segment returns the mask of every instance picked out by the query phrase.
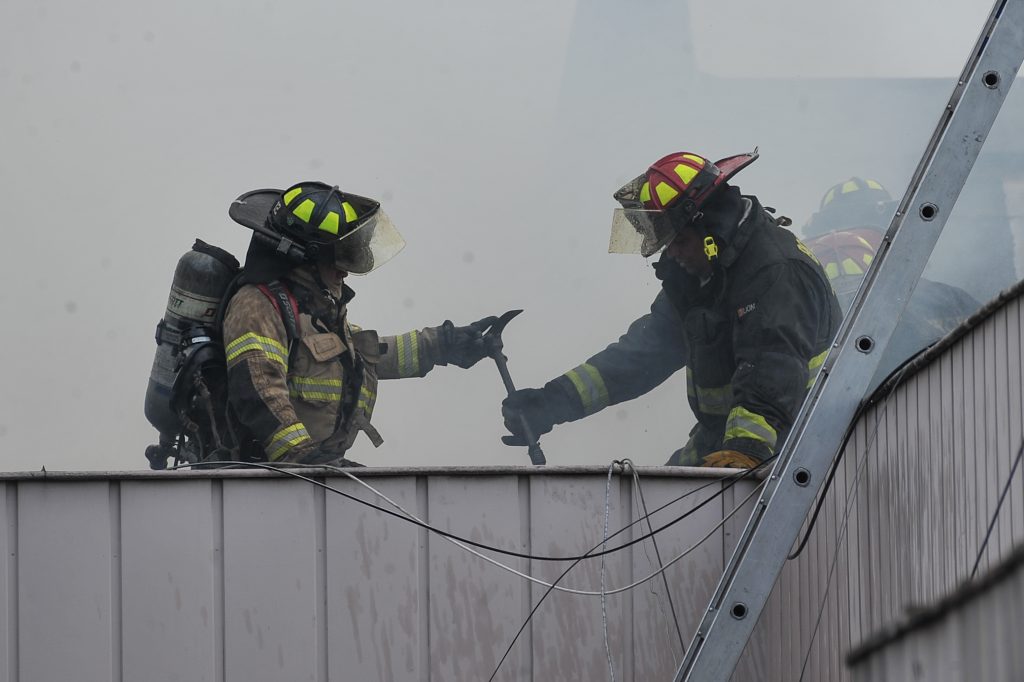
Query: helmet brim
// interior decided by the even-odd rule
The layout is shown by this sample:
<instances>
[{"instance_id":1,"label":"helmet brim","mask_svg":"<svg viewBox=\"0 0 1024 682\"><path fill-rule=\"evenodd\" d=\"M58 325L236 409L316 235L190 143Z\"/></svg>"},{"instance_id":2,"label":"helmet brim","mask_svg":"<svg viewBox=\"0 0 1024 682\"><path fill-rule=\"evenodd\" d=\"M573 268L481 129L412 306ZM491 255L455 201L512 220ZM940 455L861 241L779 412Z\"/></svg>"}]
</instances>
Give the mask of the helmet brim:
<instances>
[{"instance_id":1,"label":"helmet brim","mask_svg":"<svg viewBox=\"0 0 1024 682\"><path fill-rule=\"evenodd\" d=\"M243 194L234 200L229 208L229 217L234 221L250 229L258 229L263 227L271 210L276 202L281 198L283 190L277 189L257 189Z\"/></svg>"},{"instance_id":2,"label":"helmet brim","mask_svg":"<svg viewBox=\"0 0 1024 682\"><path fill-rule=\"evenodd\" d=\"M731 156L716 161L714 165L719 169L721 174L719 182L725 182L755 161L760 156L756 148L753 152Z\"/></svg>"}]
</instances>

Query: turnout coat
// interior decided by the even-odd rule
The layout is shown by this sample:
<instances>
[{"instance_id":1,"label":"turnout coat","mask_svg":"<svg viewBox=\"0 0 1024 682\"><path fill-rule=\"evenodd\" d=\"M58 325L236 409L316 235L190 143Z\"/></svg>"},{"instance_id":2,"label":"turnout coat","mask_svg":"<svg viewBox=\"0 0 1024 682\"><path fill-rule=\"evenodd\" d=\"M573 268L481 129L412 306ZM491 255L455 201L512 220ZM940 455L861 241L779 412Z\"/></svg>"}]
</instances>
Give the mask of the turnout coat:
<instances>
[{"instance_id":1,"label":"turnout coat","mask_svg":"<svg viewBox=\"0 0 1024 682\"><path fill-rule=\"evenodd\" d=\"M843 317L830 283L811 251L761 206L754 196L742 196L736 217L724 225L716 225L713 232L720 249L712 277L702 282L664 254L654 267L663 285L648 313L634 322L619 340L548 384L569 396L570 421L649 392L678 370L686 368L688 402L698 420L687 443L673 454L668 464L700 465L703 457L717 450L735 450L761 460L773 455L781 445L829 349Z\"/></svg>"}]
</instances>

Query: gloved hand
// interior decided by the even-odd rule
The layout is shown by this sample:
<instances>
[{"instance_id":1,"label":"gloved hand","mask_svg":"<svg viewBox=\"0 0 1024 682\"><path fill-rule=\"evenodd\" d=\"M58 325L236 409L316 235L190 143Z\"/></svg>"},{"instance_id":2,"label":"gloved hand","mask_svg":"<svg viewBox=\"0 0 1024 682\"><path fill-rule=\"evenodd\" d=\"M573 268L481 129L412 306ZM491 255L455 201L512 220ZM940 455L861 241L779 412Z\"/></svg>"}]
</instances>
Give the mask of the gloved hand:
<instances>
[{"instance_id":1,"label":"gloved hand","mask_svg":"<svg viewBox=\"0 0 1024 682\"><path fill-rule=\"evenodd\" d=\"M734 450L718 450L704 457L702 466L707 467L735 468L740 469L749 469L757 467L761 462L753 457Z\"/></svg>"},{"instance_id":2,"label":"gloved hand","mask_svg":"<svg viewBox=\"0 0 1024 682\"><path fill-rule=\"evenodd\" d=\"M526 438L522 422L524 417L534 438L551 431L556 421L556 416L549 403L546 389L535 389L529 388L515 391L502 401L502 414L505 426L513 435L502 437L502 442L507 445L514 446L523 446L528 444Z\"/></svg>"},{"instance_id":3,"label":"gloved hand","mask_svg":"<svg viewBox=\"0 0 1024 682\"><path fill-rule=\"evenodd\" d=\"M441 364L453 364L466 370L471 367L489 354L490 349L485 341L483 334L488 328L497 323L499 318L495 316L489 316L465 326L457 327L450 320L446 320L439 329L439 335L441 343Z\"/></svg>"}]
</instances>

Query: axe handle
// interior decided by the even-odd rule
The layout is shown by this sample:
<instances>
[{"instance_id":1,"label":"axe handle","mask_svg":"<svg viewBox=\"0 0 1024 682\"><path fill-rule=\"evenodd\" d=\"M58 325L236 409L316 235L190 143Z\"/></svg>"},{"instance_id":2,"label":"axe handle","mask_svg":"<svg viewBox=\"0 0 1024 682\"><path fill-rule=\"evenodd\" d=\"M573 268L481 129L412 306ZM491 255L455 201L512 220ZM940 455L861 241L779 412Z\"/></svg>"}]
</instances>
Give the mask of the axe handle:
<instances>
[{"instance_id":1,"label":"axe handle","mask_svg":"<svg viewBox=\"0 0 1024 682\"><path fill-rule=\"evenodd\" d=\"M528 453L533 465L546 465L546 458L524 415L520 414L520 418L524 435L528 445ZM503 382L509 396L516 390L507 367L507 359L500 350L492 355L496 363Z\"/></svg>"}]
</instances>

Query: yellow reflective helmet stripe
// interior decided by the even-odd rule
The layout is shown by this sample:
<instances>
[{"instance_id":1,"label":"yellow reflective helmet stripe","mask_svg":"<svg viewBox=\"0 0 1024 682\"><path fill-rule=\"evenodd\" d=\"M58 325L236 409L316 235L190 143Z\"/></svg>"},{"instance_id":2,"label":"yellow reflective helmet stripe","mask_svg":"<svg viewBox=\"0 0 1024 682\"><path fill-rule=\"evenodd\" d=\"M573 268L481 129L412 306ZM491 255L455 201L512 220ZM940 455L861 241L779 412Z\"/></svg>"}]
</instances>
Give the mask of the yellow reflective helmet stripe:
<instances>
[{"instance_id":1,"label":"yellow reflective helmet stripe","mask_svg":"<svg viewBox=\"0 0 1024 682\"><path fill-rule=\"evenodd\" d=\"M657 183L655 190L662 205L665 206L679 195L679 192L665 182Z\"/></svg>"},{"instance_id":2,"label":"yellow reflective helmet stripe","mask_svg":"<svg viewBox=\"0 0 1024 682\"><path fill-rule=\"evenodd\" d=\"M854 192L860 189L857 182L853 180L850 180L843 183L841 189L841 193L844 194Z\"/></svg>"},{"instance_id":3,"label":"yellow reflective helmet stripe","mask_svg":"<svg viewBox=\"0 0 1024 682\"><path fill-rule=\"evenodd\" d=\"M674 169L675 173L682 181L685 185L689 185L700 170L685 164L677 164Z\"/></svg>"},{"instance_id":4,"label":"yellow reflective helmet stripe","mask_svg":"<svg viewBox=\"0 0 1024 682\"><path fill-rule=\"evenodd\" d=\"M830 262L825 265L825 272L828 278L831 280L838 278L839 272L838 264L834 262Z\"/></svg>"},{"instance_id":5,"label":"yellow reflective helmet stripe","mask_svg":"<svg viewBox=\"0 0 1024 682\"><path fill-rule=\"evenodd\" d=\"M861 244L862 245L866 248L872 251L874 251L874 247L865 239L863 237L857 236L857 238Z\"/></svg>"},{"instance_id":6,"label":"yellow reflective helmet stripe","mask_svg":"<svg viewBox=\"0 0 1024 682\"><path fill-rule=\"evenodd\" d=\"M830 203L834 200L836 192L836 188L834 187L829 189L824 198L822 202L822 207Z\"/></svg>"},{"instance_id":7,"label":"yellow reflective helmet stripe","mask_svg":"<svg viewBox=\"0 0 1024 682\"><path fill-rule=\"evenodd\" d=\"M357 214L355 210L349 202L343 202L342 205L345 215L346 223L351 223L358 219Z\"/></svg>"},{"instance_id":8,"label":"yellow reflective helmet stripe","mask_svg":"<svg viewBox=\"0 0 1024 682\"><path fill-rule=\"evenodd\" d=\"M774 428L770 426L764 417L741 406L736 406L730 412L726 423L725 440L736 438L744 438L756 440L762 442L773 452L777 441L777 433Z\"/></svg>"},{"instance_id":9,"label":"yellow reflective helmet stripe","mask_svg":"<svg viewBox=\"0 0 1024 682\"><path fill-rule=\"evenodd\" d=\"M312 213L315 208L315 204L311 199L306 199L298 205L293 211L294 214L301 219L306 222L310 220Z\"/></svg>"},{"instance_id":10,"label":"yellow reflective helmet stripe","mask_svg":"<svg viewBox=\"0 0 1024 682\"><path fill-rule=\"evenodd\" d=\"M608 406L610 402L608 391L602 376L596 367L588 363L584 363L564 374L570 380L578 393L584 408L584 413L588 416Z\"/></svg>"},{"instance_id":11,"label":"yellow reflective helmet stripe","mask_svg":"<svg viewBox=\"0 0 1024 682\"><path fill-rule=\"evenodd\" d=\"M698 164L699 167L703 168L706 162L705 158L692 154L682 154L683 158L693 161Z\"/></svg>"},{"instance_id":12,"label":"yellow reflective helmet stripe","mask_svg":"<svg viewBox=\"0 0 1024 682\"><path fill-rule=\"evenodd\" d=\"M285 206L288 206L294 199L297 196L302 192L302 187L297 187L284 194L283 198Z\"/></svg>"},{"instance_id":13,"label":"yellow reflective helmet stripe","mask_svg":"<svg viewBox=\"0 0 1024 682\"><path fill-rule=\"evenodd\" d=\"M851 258L847 258L842 261L843 270L846 275L860 275L864 274L864 270Z\"/></svg>"},{"instance_id":14,"label":"yellow reflective helmet stripe","mask_svg":"<svg viewBox=\"0 0 1024 682\"><path fill-rule=\"evenodd\" d=\"M879 190L884 190L884 188L881 184L874 180L869 179L865 181L868 187L869 188Z\"/></svg>"},{"instance_id":15,"label":"yellow reflective helmet stripe","mask_svg":"<svg viewBox=\"0 0 1024 682\"><path fill-rule=\"evenodd\" d=\"M337 235L339 230L339 214L331 210L320 224L318 229L329 233Z\"/></svg>"},{"instance_id":16,"label":"yellow reflective helmet stripe","mask_svg":"<svg viewBox=\"0 0 1024 682\"><path fill-rule=\"evenodd\" d=\"M276 432L270 437L266 449L268 457L271 461L277 461L293 448L298 445L312 440L306 428L302 422L297 422L281 429Z\"/></svg>"}]
</instances>

